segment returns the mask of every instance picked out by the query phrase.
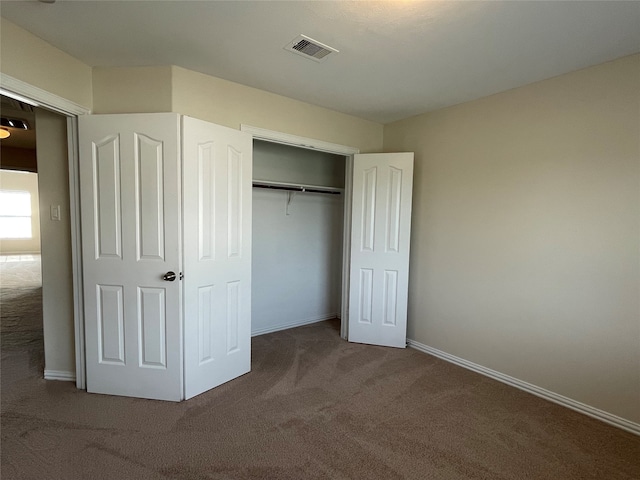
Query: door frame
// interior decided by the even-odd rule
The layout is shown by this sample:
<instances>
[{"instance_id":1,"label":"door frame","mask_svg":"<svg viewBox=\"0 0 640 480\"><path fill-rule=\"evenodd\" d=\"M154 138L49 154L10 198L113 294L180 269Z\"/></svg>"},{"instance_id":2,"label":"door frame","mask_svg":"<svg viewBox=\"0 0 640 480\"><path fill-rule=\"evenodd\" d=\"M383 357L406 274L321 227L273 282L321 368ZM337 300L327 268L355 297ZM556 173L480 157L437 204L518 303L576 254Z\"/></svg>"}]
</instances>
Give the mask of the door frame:
<instances>
[{"instance_id":1,"label":"door frame","mask_svg":"<svg viewBox=\"0 0 640 480\"><path fill-rule=\"evenodd\" d=\"M361 152L358 148L328 142L266 129L241 123L240 130L251 134L254 140L259 140L329 153L345 156L344 218L343 232L342 279L341 320L340 336L344 339L348 339L349 290L351 230L353 169L354 155Z\"/></svg>"},{"instance_id":2,"label":"door frame","mask_svg":"<svg viewBox=\"0 0 640 480\"><path fill-rule=\"evenodd\" d=\"M88 114L92 111L78 104L23 81L0 72L0 86L5 93L17 95L31 101L40 107L59 113L67 118L67 136L70 216L73 298L74 341L76 370L75 377L76 387L80 389L86 388L85 357L82 284L82 262L80 246L80 208L78 166L79 168L77 116ZM63 378L68 381L73 378ZM50 379L62 379L58 377Z\"/></svg>"}]
</instances>

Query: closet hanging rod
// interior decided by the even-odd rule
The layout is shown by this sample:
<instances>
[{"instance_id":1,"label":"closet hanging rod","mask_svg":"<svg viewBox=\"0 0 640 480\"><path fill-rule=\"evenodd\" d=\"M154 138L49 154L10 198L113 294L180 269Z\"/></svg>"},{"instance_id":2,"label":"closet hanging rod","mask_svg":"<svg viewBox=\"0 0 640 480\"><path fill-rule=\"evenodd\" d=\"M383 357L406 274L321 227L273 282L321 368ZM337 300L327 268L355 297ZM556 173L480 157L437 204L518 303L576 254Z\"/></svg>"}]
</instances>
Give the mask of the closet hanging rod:
<instances>
[{"instance_id":1,"label":"closet hanging rod","mask_svg":"<svg viewBox=\"0 0 640 480\"><path fill-rule=\"evenodd\" d=\"M329 194L338 195L342 193L342 189L331 187L327 187L308 185L287 184L275 182L261 182L253 181L253 188L260 188L280 190L297 192Z\"/></svg>"}]
</instances>

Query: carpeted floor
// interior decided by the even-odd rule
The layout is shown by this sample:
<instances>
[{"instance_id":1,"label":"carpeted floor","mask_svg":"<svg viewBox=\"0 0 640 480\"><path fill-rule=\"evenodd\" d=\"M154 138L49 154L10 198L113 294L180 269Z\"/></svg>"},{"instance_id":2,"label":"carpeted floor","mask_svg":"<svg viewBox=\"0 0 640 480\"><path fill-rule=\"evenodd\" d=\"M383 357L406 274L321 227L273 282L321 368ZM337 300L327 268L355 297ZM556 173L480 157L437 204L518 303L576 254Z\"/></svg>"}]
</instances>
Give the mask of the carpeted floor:
<instances>
[{"instance_id":1,"label":"carpeted floor","mask_svg":"<svg viewBox=\"0 0 640 480\"><path fill-rule=\"evenodd\" d=\"M42 303L41 270L41 255L0 255L0 345L4 348L29 345L36 351L43 348Z\"/></svg>"},{"instance_id":2,"label":"carpeted floor","mask_svg":"<svg viewBox=\"0 0 640 480\"><path fill-rule=\"evenodd\" d=\"M179 480L222 479L640 479L640 438L559 406L419 352L346 343L339 338L337 320L253 338L253 372L186 402L174 403L89 394L76 390L72 383L44 381L30 345L2 350L2 479L174 479Z\"/></svg>"}]
</instances>

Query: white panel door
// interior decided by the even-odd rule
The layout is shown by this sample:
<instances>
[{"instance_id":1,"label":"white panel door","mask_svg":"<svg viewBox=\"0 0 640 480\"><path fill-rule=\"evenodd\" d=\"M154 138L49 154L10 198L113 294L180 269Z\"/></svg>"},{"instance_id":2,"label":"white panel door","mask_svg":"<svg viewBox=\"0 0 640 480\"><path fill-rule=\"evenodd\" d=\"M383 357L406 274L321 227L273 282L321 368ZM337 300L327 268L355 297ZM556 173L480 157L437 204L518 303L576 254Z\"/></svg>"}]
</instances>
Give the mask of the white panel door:
<instances>
[{"instance_id":1,"label":"white panel door","mask_svg":"<svg viewBox=\"0 0 640 480\"><path fill-rule=\"evenodd\" d=\"M190 398L250 371L251 351L251 241L252 135L188 117L183 117L184 264L185 386L185 398Z\"/></svg>"},{"instance_id":2,"label":"white panel door","mask_svg":"<svg viewBox=\"0 0 640 480\"><path fill-rule=\"evenodd\" d=\"M83 268L85 319L87 388L89 392L178 401L182 398L181 288L179 280L167 281L162 278L169 271L180 272L180 189L179 118L177 114L86 115L79 117L79 137Z\"/></svg>"},{"instance_id":3,"label":"white panel door","mask_svg":"<svg viewBox=\"0 0 640 480\"><path fill-rule=\"evenodd\" d=\"M395 347L406 347L407 304L413 170L413 153L386 153L382 154L359 154L354 156L353 182L349 304L349 341Z\"/></svg>"}]
</instances>

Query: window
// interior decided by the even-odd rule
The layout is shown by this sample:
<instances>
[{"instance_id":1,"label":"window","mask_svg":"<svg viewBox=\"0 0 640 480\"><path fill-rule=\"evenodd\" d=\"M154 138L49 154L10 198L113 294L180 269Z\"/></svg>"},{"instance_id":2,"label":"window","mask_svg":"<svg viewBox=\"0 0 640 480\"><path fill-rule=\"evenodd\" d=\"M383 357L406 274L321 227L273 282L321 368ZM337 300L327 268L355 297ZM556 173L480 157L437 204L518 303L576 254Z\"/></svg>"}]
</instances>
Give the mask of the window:
<instances>
[{"instance_id":1,"label":"window","mask_svg":"<svg viewBox=\"0 0 640 480\"><path fill-rule=\"evenodd\" d=\"M31 194L26 191L20 191L0 190L0 239L21 239L32 238L31 203Z\"/></svg>"}]
</instances>

